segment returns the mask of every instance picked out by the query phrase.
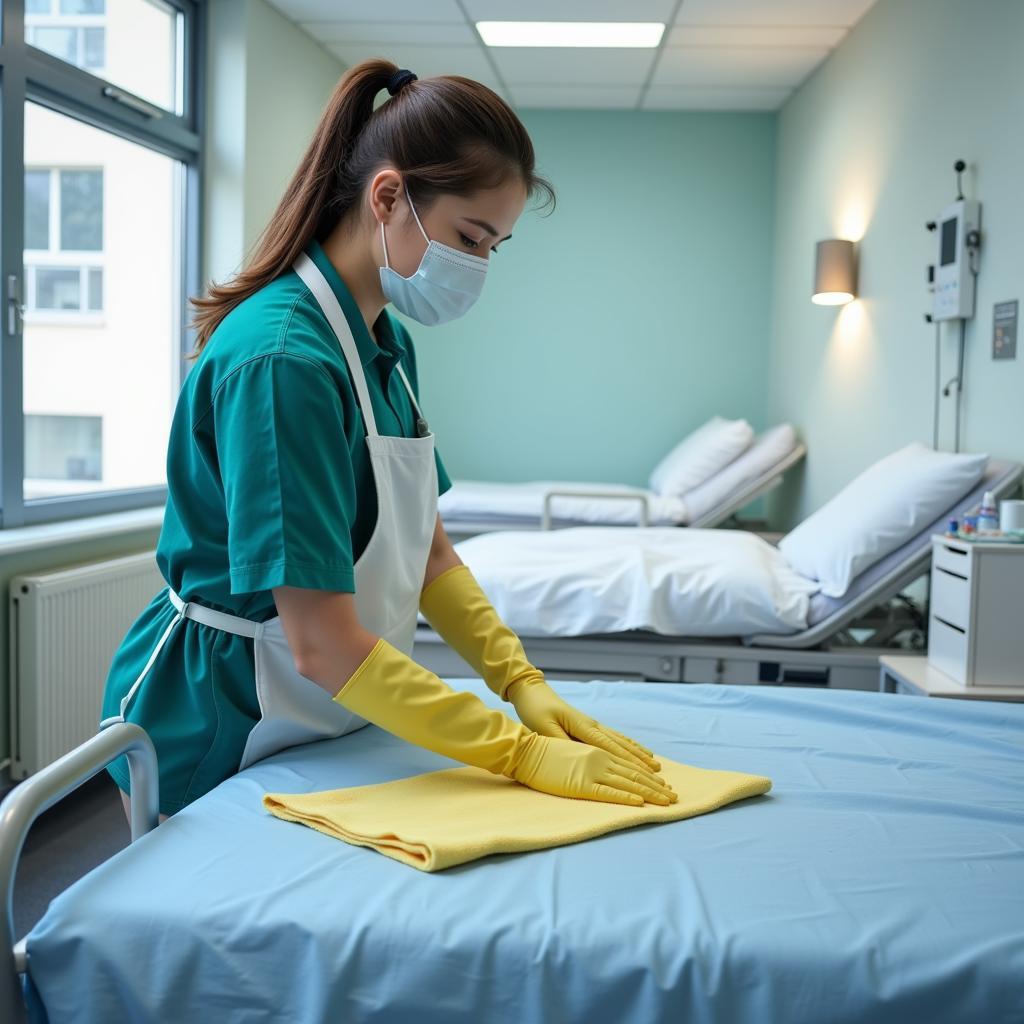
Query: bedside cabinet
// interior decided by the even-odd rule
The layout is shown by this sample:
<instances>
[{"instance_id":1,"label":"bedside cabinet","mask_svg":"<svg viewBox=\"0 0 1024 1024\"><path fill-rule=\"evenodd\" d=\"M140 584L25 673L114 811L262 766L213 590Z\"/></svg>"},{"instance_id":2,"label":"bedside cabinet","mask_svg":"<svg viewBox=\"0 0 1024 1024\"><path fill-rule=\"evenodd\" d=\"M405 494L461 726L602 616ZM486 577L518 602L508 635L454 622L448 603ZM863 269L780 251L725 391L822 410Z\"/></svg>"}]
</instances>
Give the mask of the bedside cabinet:
<instances>
[{"instance_id":1,"label":"bedside cabinet","mask_svg":"<svg viewBox=\"0 0 1024 1024\"><path fill-rule=\"evenodd\" d=\"M1024 544L971 542L933 534L929 628L928 661L933 667L963 686L1019 688L1024 685Z\"/></svg>"}]
</instances>

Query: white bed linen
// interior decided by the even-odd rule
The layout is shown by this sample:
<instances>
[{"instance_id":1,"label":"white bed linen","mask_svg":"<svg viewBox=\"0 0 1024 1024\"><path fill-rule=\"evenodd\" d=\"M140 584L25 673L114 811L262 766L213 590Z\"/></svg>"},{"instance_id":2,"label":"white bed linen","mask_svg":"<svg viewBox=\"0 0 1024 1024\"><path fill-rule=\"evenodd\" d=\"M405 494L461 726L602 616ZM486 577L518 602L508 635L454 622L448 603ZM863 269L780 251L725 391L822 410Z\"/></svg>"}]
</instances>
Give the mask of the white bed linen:
<instances>
[{"instance_id":1,"label":"white bed linen","mask_svg":"<svg viewBox=\"0 0 1024 1024\"><path fill-rule=\"evenodd\" d=\"M687 507L683 500L674 496L664 496L638 488L617 484L556 481L535 481L516 483L456 480L448 491L439 497L438 509L443 518L462 519L522 519L526 521L539 521L542 515L545 493L551 490L586 491L596 490L626 495L645 495L648 501L649 523L669 525L687 522ZM551 504L552 518L589 523L636 525L640 522L640 502L636 500L581 497L553 498Z\"/></svg>"},{"instance_id":2,"label":"white bed linen","mask_svg":"<svg viewBox=\"0 0 1024 1024\"><path fill-rule=\"evenodd\" d=\"M754 534L741 531L666 528L577 527L548 532L504 531L482 534L455 544L455 550L468 566L504 621L522 636L572 636L646 629L663 635L718 636L795 632L806 627L810 597L820 586L791 569L776 548Z\"/></svg>"}]
</instances>

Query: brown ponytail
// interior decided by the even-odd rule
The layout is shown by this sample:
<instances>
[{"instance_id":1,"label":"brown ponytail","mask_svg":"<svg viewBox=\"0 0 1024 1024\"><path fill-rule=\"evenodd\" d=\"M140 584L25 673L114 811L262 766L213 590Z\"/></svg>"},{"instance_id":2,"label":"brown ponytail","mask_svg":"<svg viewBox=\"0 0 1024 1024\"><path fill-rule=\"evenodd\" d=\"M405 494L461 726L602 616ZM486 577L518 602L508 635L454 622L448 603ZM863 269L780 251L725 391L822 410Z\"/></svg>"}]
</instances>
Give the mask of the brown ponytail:
<instances>
[{"instance_id":1,"label":"brown ponytail","mask_svg":"<svg viewBox=\"0 0 1024 1024\"><path fill-rule=\"evenodd\" d=\"M355 208L366 184L383 164L401 170L414 203L425 208L440 194L469 195L481 189L497 187L513 176L520 176L530 196L541 190L554 205L553 186L534 173L535 159L532 143L519 118L499 96L482 84L460 76L440 76L411 82L374 111L374 100L399 67L384 59L371 59L354 66L343 75L329 99L311 141L266 228L254 244L249 264L226 284L209 284L208 296L189 299L196 310L192 325L197 331L197 344L189 358L196 358L221 320L238 304L285 271L313 237L322 242L342 218Z\"/></svg>"}]
</instances>

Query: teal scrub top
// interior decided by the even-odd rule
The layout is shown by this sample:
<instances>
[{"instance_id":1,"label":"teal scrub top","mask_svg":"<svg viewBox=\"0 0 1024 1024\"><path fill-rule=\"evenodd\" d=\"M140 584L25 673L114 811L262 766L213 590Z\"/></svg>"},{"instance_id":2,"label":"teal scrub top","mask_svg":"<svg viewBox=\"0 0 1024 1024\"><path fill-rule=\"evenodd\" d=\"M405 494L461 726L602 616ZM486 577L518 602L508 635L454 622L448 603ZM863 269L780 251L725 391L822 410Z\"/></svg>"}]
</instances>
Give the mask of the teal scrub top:
<instances>
[{"instance_id":1,"label":"teal scrub top","mask_svg":"<svg viewBox=\"0 0 1024 1024\"><path fill-rule=\"evenodd\" d=\"M167 454L167 500L156 560L164 579L183 599L262 622L276 614L271 588L284 585L354 593L354 568L377 522L377 500L363 417L342 350L314 296L291 268L236 306L214 330L181 389L172 421ZM126 718L147 728L156 747L160 766L161 813L173 813L236 771L246 737L260 715L254 684L253 641L186 619L176 627L136 693ZM315 239L305 249L330 284L352 329L380 434L415 437L416 414L396 367L400 360L419 402L415 349L405 327L384 309L375 323L372 337L346 285ZM162 589L130 628L112 662L105 688L102 717L113 716L176 612ZM127 761L122 757L107 769L121 788L128 791ZM440 457L435 451L440 495L452 485Z\"/></svg>"}]
</instances>

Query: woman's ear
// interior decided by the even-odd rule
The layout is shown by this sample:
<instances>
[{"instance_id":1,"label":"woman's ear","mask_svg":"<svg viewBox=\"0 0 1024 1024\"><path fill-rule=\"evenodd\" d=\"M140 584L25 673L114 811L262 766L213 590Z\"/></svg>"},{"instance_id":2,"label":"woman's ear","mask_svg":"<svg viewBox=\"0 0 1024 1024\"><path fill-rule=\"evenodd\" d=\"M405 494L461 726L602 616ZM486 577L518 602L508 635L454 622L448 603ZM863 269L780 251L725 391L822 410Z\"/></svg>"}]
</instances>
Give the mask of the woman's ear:
<instances>
[{"instance_id":1,"label":"woman's ear","mask_svg":"<svg viewBox=\"0 0 1024 1024\"><path fill-rule=\"evenodd\" d=\"M368 190L368 202L375 221L379 223L389 224L395 214L396 204L402 192L402 178L398 171L393 168L385 168L378 172L371 181Z\"/></svg>"}]
</instances>

